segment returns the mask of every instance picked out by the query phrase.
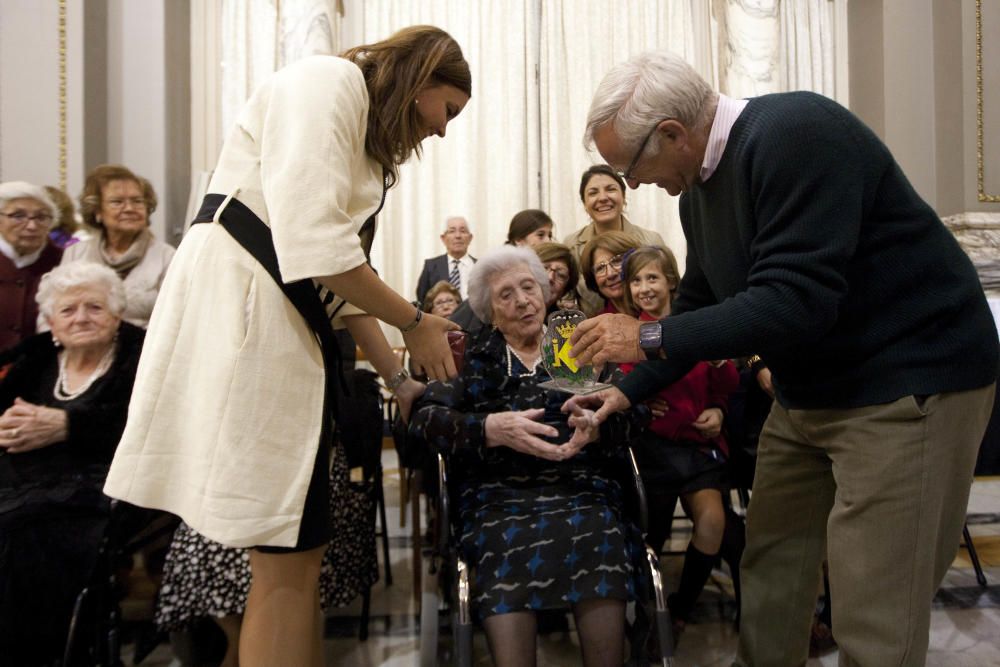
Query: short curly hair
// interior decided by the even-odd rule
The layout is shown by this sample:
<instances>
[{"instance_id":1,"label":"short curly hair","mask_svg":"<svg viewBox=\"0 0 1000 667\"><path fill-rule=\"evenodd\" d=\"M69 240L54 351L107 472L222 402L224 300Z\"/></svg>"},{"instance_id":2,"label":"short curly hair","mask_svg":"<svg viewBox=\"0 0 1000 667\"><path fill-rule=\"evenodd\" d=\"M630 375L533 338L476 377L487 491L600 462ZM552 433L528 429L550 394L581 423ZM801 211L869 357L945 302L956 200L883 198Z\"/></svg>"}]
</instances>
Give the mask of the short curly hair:
<instances>
[{"instance_id":1,"label":"short curly hair","mask_svg":"<svg viewBox=\"0 0 1000 667\"><path fill-rule=\"evenodd\" d=\"M115 271L102 264L84 261L76 261L57 266L41 277L35 297L40 313L47 319L51 317L53 304L59 296L72 289L88 285L106 288L108 309L116 317L121 317L126 307L126 294L124 284Z\"/></svg>"},{"instance_id":2,"label":"short curly hair","mask_svg":"<svg viewBox=\"0 0 1000 667\"><path fill-rule=\"evenodd\" d=\"M462 302L461 294L459 290L447 280L441 280L434 284L427 292L421 306L422 310L427 313L432 313L434 302L438 295L444 292L449 293L456 298L457 305Z\"/></svg>"},{"instance_id":3,"label":"short curly hair","mask_svg":"<svg viewBox=\"0 0 1000 667\"><path fill-rule=\"evenodd\" d=\"M489 324L493 323L493 314L490 284L494 276L502 274L520 265L527 266L542 291L543 303L548 303L550 292L547 272L537 254L532 250L526 247L503 245L484 254L474 265L470 273L468 289L468 300L473 313L483 322Z\"/></svg>"},{"instance_id":4,"label":"short curly hair","mask_svg":"<svg viewBox=\"0 0 1000 667\"><path fill-rule=\"evenodd\" d=\"M104 164L95 168L88 173L83 190L79 198L81 216L84 224L96 230L103 230L103 224L96 219L102 207L102 196L103 190L108 183L120 180L131 181L138 184L146 204L147 219L155 210L158 202L156 194L151 183L146 179L137 175L125 166L114 164Z\"/></svg>"},{"instance_id":5,"label":"short curly hair","mask_svg":"<svg viewBox=\"0 0 1000 667\"><path fill-rule=\"evenodd\" d=\"M34 199L45 206L53 217L53 221L57 221L60 215L59 210L51 197L44 187L23 181L9 181L0 184L0 208L5 207L9 201L26 198Z\"/></svg>"}]
</instances>

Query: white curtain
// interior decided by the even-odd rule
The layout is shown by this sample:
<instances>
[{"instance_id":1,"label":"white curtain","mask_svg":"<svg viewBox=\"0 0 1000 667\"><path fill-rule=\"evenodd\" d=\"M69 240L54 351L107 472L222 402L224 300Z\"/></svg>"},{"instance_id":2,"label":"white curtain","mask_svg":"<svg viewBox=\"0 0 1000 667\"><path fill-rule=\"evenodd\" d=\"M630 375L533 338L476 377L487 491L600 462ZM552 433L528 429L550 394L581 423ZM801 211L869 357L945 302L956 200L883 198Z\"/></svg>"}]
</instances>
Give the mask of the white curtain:
<instances>
[{"instance_id":1,"label":"white curtain","mask_svg":"<svg viewBox=\"0 0 1000 667\"><path fill-rule=\"evenodd\" d=\"M780 90L810 90L838 100L838 87L835 74L838 54L838 40L834 29L837 6L847 0L797 0L793 2L783 2L780 6L780 27L781 41L779 52ZM839 88L847 88L842 83Z\"/></svg>"},{"instance_id":2,"label":"white curtain","mask_svg":"<svg viewBox=\"0 0 1000 667\"><path fill-rule=\"evenodd\" d=\"M223 136L252 88L277 67L310 53L337 53L350 46L384 39L400 28L415 24L434 24L450 32L461 45L472 70L473 96L467 108L448 128L448 137L425 140L423 158L401 166L399 183L388 196L373 250L373 263L385 280L407 298L412 298L424 259L444 252L439 238L446 218L455 214L467 217L474 234L473 255L503 244L511 215L524 208L541 207L553 217L559 239L588 222L578 195L579 176L599 155L583 150L582 133L594 89L609 67L642 50L667 48L687 58L713 86L733 96L749 96L784 90L809 89L846 101L846 35L842 34L847 0L635 0L616 3L594 0L222 0L221 25ZM686 250L677 217L676 199L648 185L627 194L627 214L634 223L659 231L682 261ZM341 41L343 31L353 35L349 43Z\"/></svg>"},{"instance_id":3,"label":"white curtain","mask_svg":"<svg viewBox=\"0 0 1000 667\"><path fill-rule=\"evenodd\" d=\"M255 88L275 70L302 57L317 54L333 54L339 52L341 14L337 0L223 0L221 16L222 45L221 54L221 126L224 139L243 105Z\"/></svg>"},{"instance_id":4,"label":"white curtain","mask_svg":"<svg viewBox=\"0 0 1000 667\"><path fill-rule=\"evenodd\" d=\"M666 48L695 63L698 46L694 39L697 6L705 3L686 0L649 0L645 2L565 2L558 0L542 0L541 5L540 75L541 85L541 124L539 138L542 154L542 172L540 182L540 207L548 212L556 223L556 236L560 239L590 222L579 199L579 183L582 172L591 165L603 161L598 153L585 151L582 141L587 113L596 87L611 66L643 51ZM626 194L626 215L633 223L659 232L683 262L685 247L677 216L677 200L652 187L644 187ZM712 72L701 72L711 81Z\"/></svg>"},{"instance_id":5,"label":"white curtain","mask_svg":"<svg viewBox=\"0 0 1000 667\"><path fill-rule=\"evenodd\" d=\"M472 254L503 244L511 215L537 201L539 159L537 86L534 80L534 43L537 21L533 3L516 0L473 2L466 0L440 0L433 2L413 2L409 0L385 0L364 3L364 44L383 39L404 26L431 23L447 31L459 42L471 68L472 97L464 112L448 125L446 138L429 137L423 144L423 157L401 166L399 184L389 192L372 253L372 262L385 280L408 299L415 299L415 289L424 259L445 252L440 238L447 216L466 216L474 236Z\"/></svg>"}]
</instances>

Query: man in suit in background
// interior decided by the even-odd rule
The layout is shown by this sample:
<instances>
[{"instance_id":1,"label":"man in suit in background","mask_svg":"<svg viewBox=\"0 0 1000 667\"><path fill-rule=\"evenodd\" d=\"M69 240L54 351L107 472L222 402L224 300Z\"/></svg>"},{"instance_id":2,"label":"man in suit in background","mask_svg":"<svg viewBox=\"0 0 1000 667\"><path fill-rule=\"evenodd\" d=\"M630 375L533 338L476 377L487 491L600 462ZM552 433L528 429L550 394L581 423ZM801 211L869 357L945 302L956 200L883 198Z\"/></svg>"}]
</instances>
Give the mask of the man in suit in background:
<instances>
[{"instance_id":1,"label":"man in suit in background","mask_svg":"<svg viewBox=\"0 0 1000 667\"><path fill-rule=\"evenodd\" d=\"M416 288L417 303L422 304L426 294L433 285L442 280L448 281L459 290L463 300L467 297L467 280L472 267L477 260L466 252L473 238L465 217L449 217L446 222L446 227L440 238L446 249L446 253L426 260Z\"/></svg>"}]
</instances>

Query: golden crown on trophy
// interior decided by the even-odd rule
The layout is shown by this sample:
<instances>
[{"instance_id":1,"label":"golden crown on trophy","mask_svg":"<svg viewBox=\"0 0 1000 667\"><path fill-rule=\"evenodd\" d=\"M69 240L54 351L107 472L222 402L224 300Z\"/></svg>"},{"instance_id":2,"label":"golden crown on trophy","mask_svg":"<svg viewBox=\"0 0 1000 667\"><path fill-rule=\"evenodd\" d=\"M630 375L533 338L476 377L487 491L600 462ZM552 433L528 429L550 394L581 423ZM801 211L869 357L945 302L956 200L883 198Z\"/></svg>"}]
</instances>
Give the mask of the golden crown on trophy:
<instances>
[{"instance_id":1,"label":"golden crown on trophy","mask_svg":"<svg viewBox=\"0 0 1000 667\"><path fill-rule=\"evenodd\" d=\"M576 328L576 323L567 322L556 327L559 334L563 339L567 339L571 337Z\"/></svg>"}]
</instances>

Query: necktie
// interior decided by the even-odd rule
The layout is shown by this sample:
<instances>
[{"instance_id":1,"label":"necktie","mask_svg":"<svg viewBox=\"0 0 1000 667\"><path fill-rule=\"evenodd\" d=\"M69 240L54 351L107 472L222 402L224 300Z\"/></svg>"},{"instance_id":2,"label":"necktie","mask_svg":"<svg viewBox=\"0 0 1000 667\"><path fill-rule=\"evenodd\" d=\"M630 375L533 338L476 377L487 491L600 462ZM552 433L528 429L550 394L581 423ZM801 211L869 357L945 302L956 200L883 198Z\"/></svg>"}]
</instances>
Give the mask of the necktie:
<instances>
[{"instance_id":1,"label":"necktie","mask_svg":"<svg viewBox=\"0 0 1000 667\"><path fill-rule=\"evenodd\" d=\"M449 276L449 283L457 290L461 290L461 278L459 270L459 259L452 259L452 267Z\"/></svg>"}]
</instances>

